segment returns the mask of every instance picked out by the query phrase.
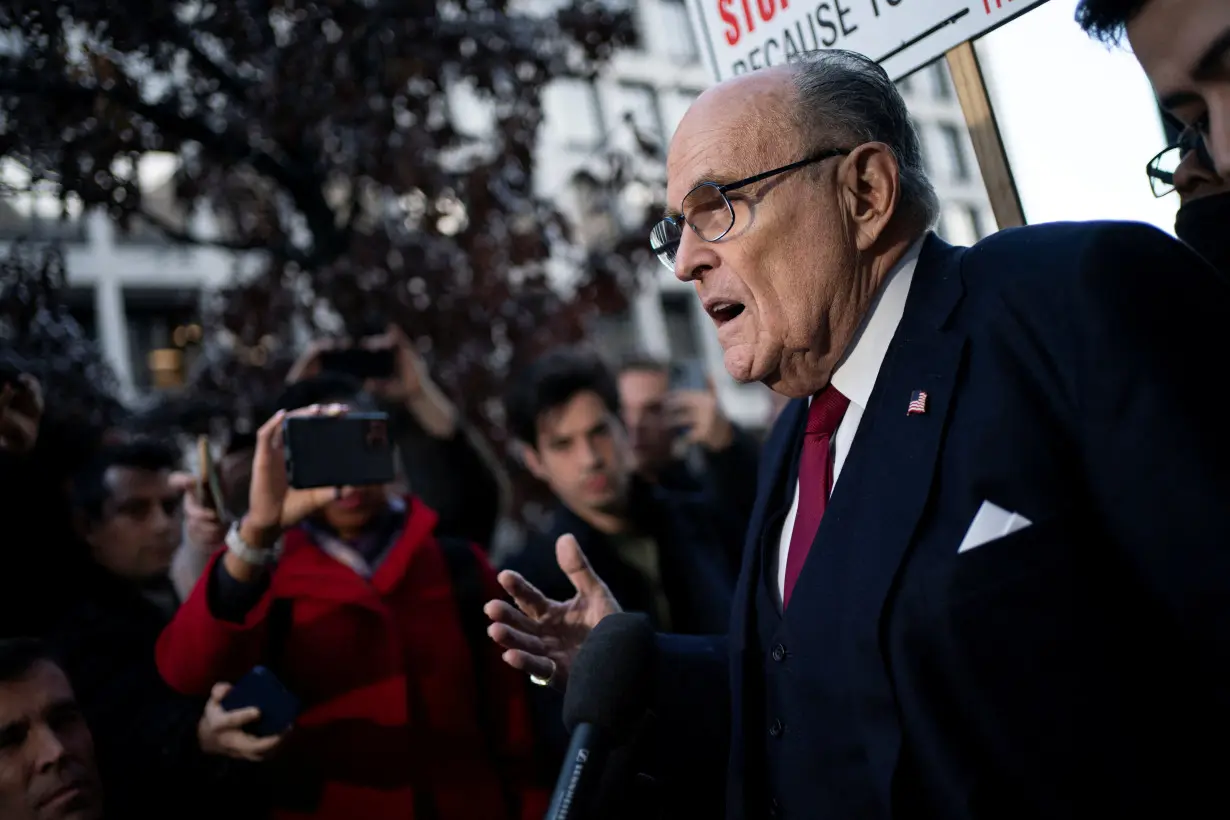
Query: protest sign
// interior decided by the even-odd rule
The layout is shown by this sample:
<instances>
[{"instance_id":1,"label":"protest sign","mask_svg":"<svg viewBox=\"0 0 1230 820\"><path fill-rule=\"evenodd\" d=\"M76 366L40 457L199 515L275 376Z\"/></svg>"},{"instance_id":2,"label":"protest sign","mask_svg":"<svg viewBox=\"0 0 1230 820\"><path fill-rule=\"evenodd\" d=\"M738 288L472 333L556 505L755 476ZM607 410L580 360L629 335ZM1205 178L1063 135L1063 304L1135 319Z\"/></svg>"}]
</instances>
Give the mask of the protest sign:
<instances>
[{"instance_id":1,"label":"protest sign","mask_svg":"<svg viewBox=\"0 0 1230 820\"><path fill-rule=\"evenodd\" d=\"M875 58L895 80L940 57L958 45L991 30L1046 0L693 0L693 13L716 81L743 73L788 62L794 55L826 48L848 49Z\"/></svg>"}]
</instances>

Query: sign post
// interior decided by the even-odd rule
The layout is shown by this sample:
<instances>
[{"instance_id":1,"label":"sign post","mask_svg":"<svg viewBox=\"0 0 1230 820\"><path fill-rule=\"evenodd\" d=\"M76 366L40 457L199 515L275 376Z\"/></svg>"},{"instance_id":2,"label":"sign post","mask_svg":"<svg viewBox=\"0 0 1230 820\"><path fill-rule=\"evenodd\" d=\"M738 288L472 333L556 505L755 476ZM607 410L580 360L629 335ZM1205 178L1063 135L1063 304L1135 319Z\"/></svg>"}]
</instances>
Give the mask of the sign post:
<instances>
[{"instance_id":1,"label":"sign post","mask_svg":"<svg viewBox=\"0 0 1230 820\"><path fill-rule=\"evenodd\" d=\"M1024 211L1011 169L973 42L966 42L947 52L947 59L991 205L999 228L1017 227L1025 224Z\"/></svg>"},{"instance_id":2,"label":"sign post","mask_svg":"<svg viewBox=\"0 0 1230 820\"><path fill-rule=\"evenodd\" d=\"M946 54L1000 228L1024 224L1023 213L981 71L971 41L1041 4L1043 0L808 0L691 0L693 17L716 81L770 66L784 64L804 53L831 48L848 49L874 58L895 81Z\"/></svg>"}]
</instances>

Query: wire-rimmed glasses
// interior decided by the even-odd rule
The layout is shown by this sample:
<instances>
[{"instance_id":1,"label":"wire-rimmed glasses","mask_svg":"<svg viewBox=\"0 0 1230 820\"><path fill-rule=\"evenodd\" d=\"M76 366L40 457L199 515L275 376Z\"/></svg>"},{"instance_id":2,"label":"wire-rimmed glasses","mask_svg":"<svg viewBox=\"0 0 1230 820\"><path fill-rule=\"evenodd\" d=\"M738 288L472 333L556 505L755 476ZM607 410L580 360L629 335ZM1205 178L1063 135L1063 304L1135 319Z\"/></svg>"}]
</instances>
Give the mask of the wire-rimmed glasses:
<instances>
[{"instance_id":1,"label":"wire-rimmed glasses","mask_svg":"<svg viewBox=\"0 0 1230 820\"><path fill-rule=\"evenodd\" d=\"M1146 171L1154 197L1161 198L1175 191L1175 174L1182 161L1193 151L1197 151L1197 160L1206 168L1213 169L1213 162L1203 138L1198 130L1188 127L1181 132L1177 142L1162 150L1149 161Z\"/></svg>"},{"instance_id":2,"label":"wire-rimmed glasses","mask_svg":"<svg viewBox=\"0 0 1230 820\"><path fill-rule=\"evenodd\" d=\"M848 154L847 149L834 149L821 152L802 160L730 183L703 182L692 189L682 200L680 213L666 216L655 225L650 234L650 249L668 270L674 271L676 257L685 222L704 242L718 242L733 229L735 222L735 210L728 196L729 192L789 171Z\"/></svg>"}]
</instances>

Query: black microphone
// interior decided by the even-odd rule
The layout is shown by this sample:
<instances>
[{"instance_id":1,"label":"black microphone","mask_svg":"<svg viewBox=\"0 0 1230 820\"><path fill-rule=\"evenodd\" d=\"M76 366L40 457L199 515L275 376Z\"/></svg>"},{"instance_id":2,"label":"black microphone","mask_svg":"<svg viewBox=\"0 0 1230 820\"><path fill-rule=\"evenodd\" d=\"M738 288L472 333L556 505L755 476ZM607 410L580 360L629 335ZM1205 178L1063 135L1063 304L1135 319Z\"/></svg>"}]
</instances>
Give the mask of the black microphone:
<instances>
[{"instance_id":1,"label":"black microphone","mask_svg":"<svg viewBox=\"0 0 1230 820\"><path fill-rule=\"evenodd\" d=\"M611 750L627 740L649 707L655 661L654 633L645 616L619 612L604 618L583 644L574 663L564 699L563 719L571 734L571 740L545 820L573 820L592 814L590 805Z\"/></svg>"}]
</instances>

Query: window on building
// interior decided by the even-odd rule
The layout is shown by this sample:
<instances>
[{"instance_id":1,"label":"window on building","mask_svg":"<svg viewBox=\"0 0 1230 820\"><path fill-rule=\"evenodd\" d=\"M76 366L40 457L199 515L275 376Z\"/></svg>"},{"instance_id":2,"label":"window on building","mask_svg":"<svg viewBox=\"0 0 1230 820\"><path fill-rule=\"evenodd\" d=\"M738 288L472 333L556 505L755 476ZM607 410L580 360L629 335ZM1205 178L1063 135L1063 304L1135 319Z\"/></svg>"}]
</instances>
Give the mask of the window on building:
<instances>
[{"instance_id":1,"label":"window on building","mask_svg":"<svg viewBox=\"0 0 1230 820\"><path fill-rule=\"evenodd\" d=\"M974 235L979 239L986 237L990 232L987 226L987 221L984 217L983 210L977 206L971 205L968 208L970 224Z\"/></svg>"},{"instance_id":2,"label":"window on building","mask_svg":"<svg viewBox=\"0 0 1230 820\"><path fill-rule=\"evenodd\" d=\"M938 231L943 238L952 244L965 246L972 245L981 238L974 216L975 208L965 205L957 204L944 207Z\"/></svg>"},{"instance_id":3,"label":"window on building","mask_svg":"<svg viewBox=\"0 0 1230 820\"><path fill-rule=\"evenodd\" d=\"M698 61L700 56L699 48L684 0L660 0L662 27L658 35L660 37L667 55L680 64L692 64Z\"/></svg>"},{"instance_id":4,"label":"window on building","mask_svg":"<svg viewBox=\"0 0 1230 820\"><path fill-rule=\"evenodd\" d=\"M94 341L98 341L97 330L97 317L95 296L95 290L91 287L73 287L68 290L64 297L64 301L72 318L80 325L85 336Z\"/></svg>"},{"instance_id":5,"label":"window on building","mask_svg":"<svg viewBox=\"0 0 1230 820\"><path fill-rule=\"evenodd\" d=\"M970 171L969 162L965 152L965 145L961 132L956 126L949 124L940 124L939 129L941 137L942 149L948 178L953 181L964 182L970 180Z\"/></svg>"},{"instance_id":6,"label":"window on building","mask_svg":"<svg viewBox=\"0 0 1230 820\"><path fill-rule=\"evenodd\" d=\"M609 100L609 111L612 124L622 147L632 151L638 149L634 133L651 144L655 149L664 153L665 139L662 119L659 110L658 94L652 86L640 83L622 82L616 85Z\"/></svg>"},{"instance_id":7,"label":"window on building","mask_svg":"<svg viewBox=\"0 0 1230 820\"><path fill-rule=\"evenodd\" d=\"M603 143L606 131L596 89L591 81L578 78L560 78L547 85L543 94L543 105L548 127L544 130L567 148L587 150L597 148Z\"/></svg>"},{"instance_id":8,"label":"window on building","mask_svg":"<svg viewBox=\"0 0 1230 820\"><path fill-rule=\"evenodd\" d=\"M930 71L935 99L950 100L954 98L954 91L948 67L945 59L941 58L930 64Z\"/></svg>"},{"instance_id":9,"label":"window on building","mask_svg":"<svg viewBox=\"0 0 1230 820\"><path fill-rule=\"evenodd\" d=\"M688 109L699 95L701 91L689 89L672 89L661 93L660 98L661 115L666 137L669 140Z\"/></svg>"},{"instance_id":10,"label":"window on building","mask_svg":"<svg viewBox=\"0 0 1230 820\"><path fill-rule=\"evenodd\" d=\"M619 358L633 353L639 349L639 336L636 323L631 311L626 310L618 313L601 315L592 320L589 330L590 337L597 347L612 358Z\"/></svg>"},{"instance_id":11,"label":"window on building","mask_svg":"<svg viewBox=\"0 0 1230 820\"><path fill-rule=\"evenodd\" d=\"M202 331L199 322L199 294L193 290L147 289L129 289L124 292L125 311L130 360L134 386L140 390L167 389L181 386L198 349Z\"/></svg>"},{"instance_id":12,"label":"window on building","mask_svg":"<svg viewBox=\"0 0 1230 820\"><path fill-rule=\"evenodd\" d=\"M689 292L663 292L660 297L666 326L670 356L675 360L698 359L702 357L702 348L695 315L695 296Z\"/></svg>"}]
</instances>

